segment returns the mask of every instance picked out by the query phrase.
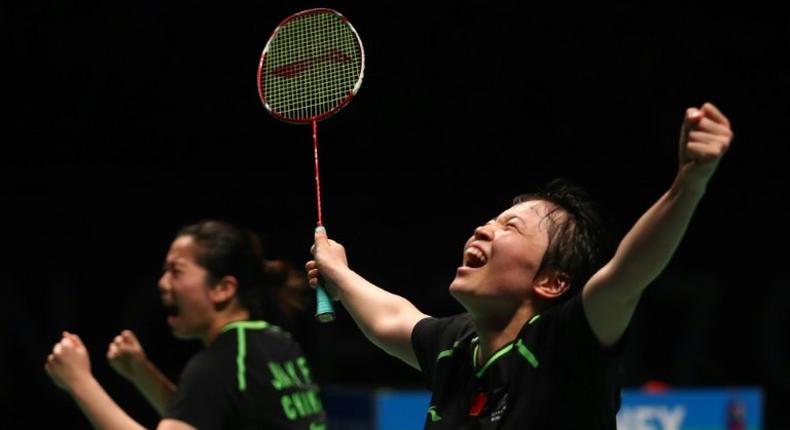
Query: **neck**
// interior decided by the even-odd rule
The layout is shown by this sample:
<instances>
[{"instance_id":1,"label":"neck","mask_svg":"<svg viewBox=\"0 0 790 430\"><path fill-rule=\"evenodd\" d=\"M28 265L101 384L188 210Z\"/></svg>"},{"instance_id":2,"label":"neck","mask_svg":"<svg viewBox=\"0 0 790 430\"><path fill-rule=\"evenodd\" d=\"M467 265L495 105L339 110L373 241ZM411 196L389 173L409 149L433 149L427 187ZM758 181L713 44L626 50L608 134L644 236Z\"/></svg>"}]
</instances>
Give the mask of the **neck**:
<instances>
[{"instance_id":1,"label":"neck","mask_svg":"<svg viewBox=\"0 0 790 430\"><path fill-rule=\"evenodd\" d=\"M205 347L206 346L210 345L222 331L223 327L232 322L248 320L250 317L249 311L242 309L236 309L232 310L227 310L216 314L204 336L200 337Z\"/></svg>"},{"instance_id":2,"label":"neck","mask_svg":"<svg viewBox=\"0 0 790 430\"><path fill-rule=\"evenodd\" d=\"M478 363L484 363L497 351L510 342L514 341L523 326L533 317L538 313L528 301L505 318L499 317L492 318L479 315L473 315L475 327L479 338L479 350Z\"/></svg>"}]
</instances>

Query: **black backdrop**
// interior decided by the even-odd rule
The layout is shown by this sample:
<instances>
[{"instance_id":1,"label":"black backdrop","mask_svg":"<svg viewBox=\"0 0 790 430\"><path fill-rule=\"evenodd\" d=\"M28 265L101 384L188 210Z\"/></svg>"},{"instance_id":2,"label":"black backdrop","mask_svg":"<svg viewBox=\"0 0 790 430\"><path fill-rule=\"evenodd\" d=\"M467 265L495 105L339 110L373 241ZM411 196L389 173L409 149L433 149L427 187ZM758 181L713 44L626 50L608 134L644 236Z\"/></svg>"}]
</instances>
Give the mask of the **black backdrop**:
<instances>
[{"instance_id":1,"label":"black backdrop","mask_svg":"<svg viewBox=\"0 0 790 430\"><path fill-rule=\"evenodd\" d=\"M460 259L461 246L474 227L506 207L510 198L558 175L583 184L602 205L612 230L619 235L668 187L674 175L678 129L684 108L712 100L731 118L736 137L674 261L642 300L627 354L625 382L634 387L655 379L679 386L756 385L766 389L768 426L790 426L779 406L790 398L790 355L788 309L786 173L790 27L787 15L755 5L726 7L714 2L687 3L678 8L610 2L578 6L525 5L518 2L287 2L147 1L131 3L32 0L2 4L3 141L0 145L0 183L3 256L0 265L6 304L0 326L0 411L4 428L87 425L74 404L45 377L42 362L64 328L79 333L91 349L94 373L125 409L150 426L156 417L130 387L110 371L103 358L107 343L122 327L136 330L153 359L174 378L197 344L173 341L165 325L154 284L169 242L180 225L206 217L221 217L261 232L271 257L285 258L300 266L307 259L315 217L310 130L276 121L260 106L254 79L260 52L277 22L293 12L315 6L335 7L349 18L363 38L367 57L366 75L359 96L342 112L319 125L325 222L331 235L345 244L353 267L379 285L408 297L426 312L442 316L460 310L445 291ZM302 340L323 383L373 387L419 387L419 375L368 344L342 309L336 323L321 327L307 315L288 325Z\"/></svg>"}]
</instances>

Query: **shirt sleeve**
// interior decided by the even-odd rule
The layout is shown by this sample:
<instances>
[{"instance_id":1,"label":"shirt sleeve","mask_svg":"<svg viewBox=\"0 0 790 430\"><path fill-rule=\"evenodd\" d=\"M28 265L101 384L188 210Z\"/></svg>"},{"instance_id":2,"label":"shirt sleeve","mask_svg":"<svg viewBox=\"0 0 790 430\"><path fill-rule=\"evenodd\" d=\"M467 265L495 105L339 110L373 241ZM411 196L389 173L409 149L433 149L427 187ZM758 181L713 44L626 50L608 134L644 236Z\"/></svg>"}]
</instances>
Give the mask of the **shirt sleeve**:
<instances>
[{"instance_id":1,"label":"shirt sleeve","mask_svg":"<svg viewBox=\"0 0 790 430\"><path fill-rule=\"evenodd\" d=\"M442 318L427 317L417 323L412 332L412 346L421 369L429 388L433 389L434 385L436 365L438 358L443 354L452 354L455 345L455 341L459 339L465 329L469 324L469 319L462 316L455 316Z\"/></svg>"},{"instance_id":2,"label":"shirt sleeve","mask_svg":"<svg viewBox=\"0 0 790 430\"><path fill-rule=\"evenodd\" d=\"M205 355L197 355L188 363L181 376L177 390L163 417L182 421L202 430L218 429L223 427L234 414L234 403L235 389L233 375L229 375L228 366L218 362Z\"/></svg>"},{"instance_id":3,"label":"shirt sleeve","mask_svg":"<svg viewBox=\"0 0 790 430\"><path fill-rule=\"evenodd\" d=\"M560 360L566 363L566 367L570 374L598 374L590 371L597 368L598 370L607 369L617 364L622 353L625 336L616 344L610 347L605 347L600 344L591 327L584 311L581 294L577 294L557 309L556 322L556 336L560 350Z\"/></svg>"}]
</instances>

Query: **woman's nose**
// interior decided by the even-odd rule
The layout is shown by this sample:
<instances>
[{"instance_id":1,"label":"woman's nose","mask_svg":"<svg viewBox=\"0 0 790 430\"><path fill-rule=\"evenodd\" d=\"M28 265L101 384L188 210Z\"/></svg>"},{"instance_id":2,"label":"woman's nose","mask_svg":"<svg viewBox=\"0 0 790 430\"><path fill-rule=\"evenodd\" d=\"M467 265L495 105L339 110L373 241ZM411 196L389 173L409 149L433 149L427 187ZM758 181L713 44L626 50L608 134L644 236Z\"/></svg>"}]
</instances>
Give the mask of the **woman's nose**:
<instances>
[{"instance_id":1,"label":"woman's nose","mask_svg":"<svg viewBox=\"0 0 790 430\"><path fill-rule=\"evenodd\" d=\"M167 273L164 273L159 279L157 285L157 286L160 291L161 292L165 292L169 290L169 287L166 281L167 275Z\"/></svg>"},{"instance_id":2,"label":"woman's nose","mask_svg":"<svg viewBox=\"0 0 790 430\"><path fill-rule=\"evenodd\" d=\"M491 240L493 237L493 227L489 224L480 226L475 229L474 235L475 239L487 240Z\"/></svg>"}]
</instances>

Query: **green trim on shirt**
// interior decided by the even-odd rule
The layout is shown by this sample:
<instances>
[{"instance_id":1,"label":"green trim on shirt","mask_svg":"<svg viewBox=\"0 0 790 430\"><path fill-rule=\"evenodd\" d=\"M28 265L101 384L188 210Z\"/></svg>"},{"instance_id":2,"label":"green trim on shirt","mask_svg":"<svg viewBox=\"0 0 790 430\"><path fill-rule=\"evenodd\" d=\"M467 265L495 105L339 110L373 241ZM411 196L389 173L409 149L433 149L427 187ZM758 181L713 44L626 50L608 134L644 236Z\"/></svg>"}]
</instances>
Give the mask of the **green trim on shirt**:
<instances>
[{"instance_id":1,"label":"green trim on shirt","mask_svg":"<svg viewBox=\"0 0 790 430\"><path fill-rule=\"evenodd\" d=\"M514 345L511 343L500 350L490 357L482 368L475 373L476 377L480 378L488 367L495 362L498 358L511 351ZM477 365L477 355L478 357L479 344L475 346L473 356L473 365L476 369Z\"/></svg>"},{"instance_id":2,"label":"green trim on shirt","mask_svg":"<svg viewBox=\"0 0 790 430\"><path fill-rule=\"evenodd\" d=\"M538 368L539 363L534 354L523 344L523 340L520 338L516 344L511 343L498 351L490 357L482 368L476 372L476 377L480 378L488 367L501 356L511 351L515 345L520 354L531 364L533 368ZM479 351L479 344L475 344L473 351L473 368L477 368L477 359ZM540 318L540 314L536 314L528 322L528 326Z\"/></svg>"},{"instance_id":3,"label":"green trim on shirt","mask_svg":"<svg viewBox=\"0 0 790 430\"><path fill-rule=\"evenodd\" d=\"M237 339L237 355L236 359L237 367L237 376L239 391L246 391L246 366L245 362L246 354L246 338L245 331L246 329L257 330L276 327L265 321L260 320L258 321L235 321L225 325L221 330L221 334L232 329L236 329Z\"/></svg>"},{"instance_id":4,"label":"green trim on shirt","mask_svg":"<svg viewBox=\"0 0 790 430\"><path fill-rule=\"evenodd\" d=\"M519 339L515 346L516 346L519 353L531 364L533 368L538 368L539 363L536 357L524 344L522 339Z\"/></svg>"},{"instance_id":5,"label":"green trim on shirt","mask_svg":"<svg viewBox=\"0 0 790 430\"><path fill-rule=\"evenodd\" d=\"M258 321L236 321L226 324L221 330L221 332L225 332L230 330L234 328L253 329L263 329L269 327L275 327L265 321L260 320Z\"/></svg>"},{"instance_id":6,"label":"green trim on shirt","mask_svg":"<svg viewBox=\"0 0 790 430\"><path fill-rule=\"evenodd\" d=\"M444 350L439 353L436 360L438 362L440 359L452 356L455 350L459 345L461 341L455 341L451 349Z\"/></svg>"}]
</instances>

